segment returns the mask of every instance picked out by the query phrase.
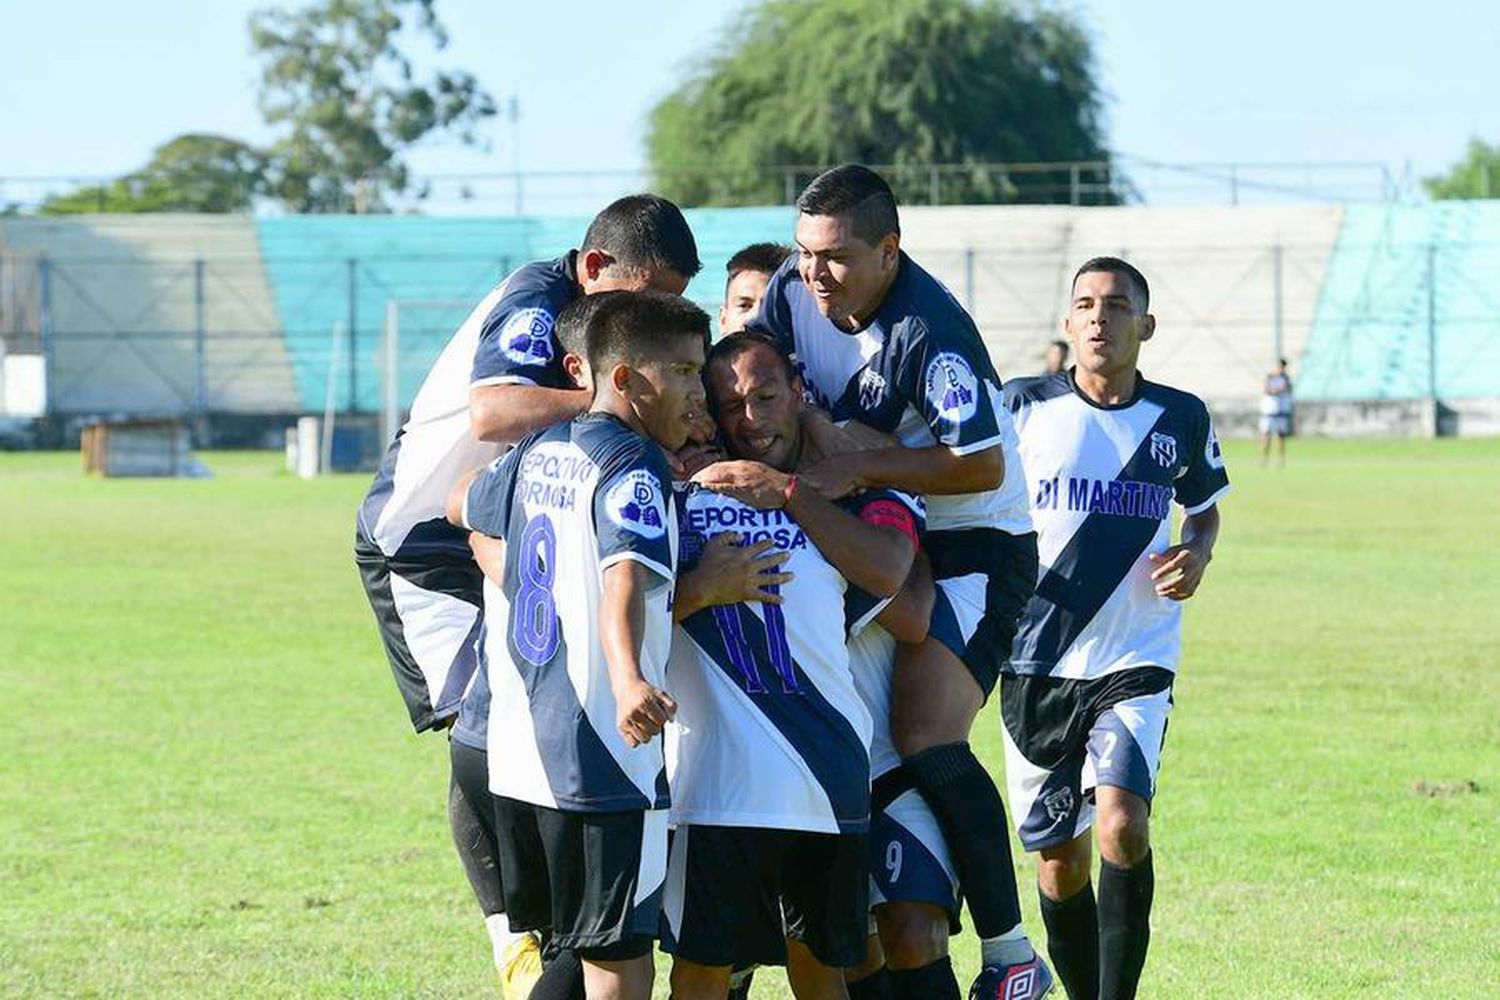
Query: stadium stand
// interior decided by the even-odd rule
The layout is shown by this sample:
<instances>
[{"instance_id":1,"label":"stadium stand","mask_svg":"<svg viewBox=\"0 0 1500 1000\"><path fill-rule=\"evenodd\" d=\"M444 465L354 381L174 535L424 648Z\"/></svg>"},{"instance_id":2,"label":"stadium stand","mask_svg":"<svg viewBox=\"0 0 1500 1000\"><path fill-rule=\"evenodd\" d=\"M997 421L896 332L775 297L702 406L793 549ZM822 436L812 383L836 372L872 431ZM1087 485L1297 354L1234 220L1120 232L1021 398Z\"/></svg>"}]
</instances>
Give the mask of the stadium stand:
<instances>
[{"instance_id":1,"label":"stadium stand","mask_svg":"<svg viewBox=\"0 0 1500 1000\"><path fill-rule=\"evenodd\" d=\"M300 409L252 222L241 217L190 215L108 215L0 220L0 243L13 271L40 283L41 261L46 259L50 323L49 407L55 412L179 415L199 409L238 413L293 412ZM200 401L199 371L204 372Z\"/></svg>"}]
</instances>

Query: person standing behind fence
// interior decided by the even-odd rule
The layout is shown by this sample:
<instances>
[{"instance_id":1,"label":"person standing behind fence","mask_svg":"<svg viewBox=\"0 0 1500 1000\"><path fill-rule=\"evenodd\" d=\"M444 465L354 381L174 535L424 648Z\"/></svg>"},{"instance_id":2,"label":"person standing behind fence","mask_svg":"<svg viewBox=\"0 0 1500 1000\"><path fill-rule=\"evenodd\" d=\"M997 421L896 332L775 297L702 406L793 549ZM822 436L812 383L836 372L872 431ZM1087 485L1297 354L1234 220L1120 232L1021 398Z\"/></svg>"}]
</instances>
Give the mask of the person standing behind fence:
<instances>
[{"instance_id":1,"label":"person standing behind fence","mask_svg":"<svg viewBox=\"0 0 1500 1000\"><path fill-rule=\"evenodd\" d=\"M1279 464L1284 466L1286 441L1293 431L1293 393L1292 382L1287 371L1287 362L1285 358L1280 358L1276 367L1265 377L1260 405L1261 464L1265 465L1269 458L1272 436L1276 438Z\"/></svg>"}]
</instances>

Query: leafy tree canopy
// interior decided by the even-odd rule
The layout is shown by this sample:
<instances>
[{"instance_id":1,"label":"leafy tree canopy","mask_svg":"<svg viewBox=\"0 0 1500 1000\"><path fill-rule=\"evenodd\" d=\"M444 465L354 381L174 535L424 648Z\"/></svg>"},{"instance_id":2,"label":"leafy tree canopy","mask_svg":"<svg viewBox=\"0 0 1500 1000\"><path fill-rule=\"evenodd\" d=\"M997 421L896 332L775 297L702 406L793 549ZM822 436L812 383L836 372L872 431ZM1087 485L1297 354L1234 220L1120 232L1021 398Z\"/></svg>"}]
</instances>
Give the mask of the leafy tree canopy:
<instances>
[{"instance_id":1,"label":"leafy tree canopy","mask_svg":"<svg viewBox=\"0 0 1500 1000\"><path fill-rule=\"evenodd\" d=\"M1485 199L1500 198L1500 146L1491 146L1475 138L1470 141L1464 158L1443 174L1423 179L1423 184L1431 197L1439 200L1462 199Z\"/></svg>"},{"instance_id":2,"label":"leafy tree canopy","mask_svg":"<svg viewBox=\"0 0 1500 1000\"><path fill-rule=\"evenodd\" d=\"M932 164L968 165L939 176L943 201L1067 201L1071 193L1066 173L1005 175L974 164L1108 160L1101 121L1102 100L1089 37L1079 22L1066 12L996 0L764 0L736 18L711 54L651 114L646 148L658 191L687 204L766 204L786 201L788 179L766 168L778 165L828 165L848 161L895 166L889 177L903 201L929 202ZM1106 186L1091 200L1113 202L1118 195Z\"/></svg>"},{"instance_id":3,"label":"leafy tree canopy","mask_svg":"<svg viewBox=\"0 0 1500 1000\"><path fill-rule=\"evenodd\" d=\"M250 210L254 198L265 190L267 162L266 154L236 139L207 134L183 134L157 147L146 167L106 183L47 198L37 210L41 214L176 212L220 213Z\"/></svg>"}]
</instances>

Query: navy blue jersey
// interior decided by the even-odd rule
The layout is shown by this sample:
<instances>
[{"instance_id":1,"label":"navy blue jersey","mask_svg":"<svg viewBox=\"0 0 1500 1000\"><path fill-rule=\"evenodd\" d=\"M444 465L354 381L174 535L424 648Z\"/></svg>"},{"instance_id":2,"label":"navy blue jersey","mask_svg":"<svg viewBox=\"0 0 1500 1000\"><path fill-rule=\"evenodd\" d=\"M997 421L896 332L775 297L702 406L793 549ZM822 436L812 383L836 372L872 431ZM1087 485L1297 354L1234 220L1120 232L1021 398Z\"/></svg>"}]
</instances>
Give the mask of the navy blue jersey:
<instances>
[{"instance_id":1,"label":"navy blue jersey","mask_svg":"<svg viewBox=\"0 0 1500 1000\"><path fill-rule=\"evenodd\" d=\"M671 635L670 597L676 570L677 528L666 460L660 448L609 414L590 413L533 434L475 479L467 494L463 517L468 528L506 541L503 582L486 581L482 657L491 695L487 738L493 792L510 798L563 810L594 811L664 808L668 800L660 741L630 749L616 729L616 707L598 628L604 570L623 560L633 561L649 569L657 583L647 593L645 633L638 661L645 680L662 687Z\"/></svg>"},{"instance_id":2,"label":"navy blue jersey","mask_svg":"<svg viewBox=\"0 0 1500 1000\"><path fill-rule=\"evenodd\" d=\"M1037 591L1024 610L1013 647L1010 668L1018 673L1087 679L1138 666L1176 667L1180 649L1180 603L1155 594L1150 556L1170 546L1172 502L1193 514L1207 509L1229 490L1229 481L1207 408L1197 396L1140 378L1134 398L1118 406L1102 406L1083 396L1067 373L1014 380L1006 386L1005 403L1014 416L1038 537L1040 576Z\"/></svg>"},{"instance_id":3,"label":"navy blue jersey","mask_svg":"<svg viewBox=\"0 0 1500 1000\"><path fill-rule=\"evenodd\" d=\"M1001 382L973 321L949 290L902 252L896 278L875 315L862 330L847 334L822 315L798 272L796 257L789 259L771 278L759 313L748 328L772 336L793 356L809 397L839 421L854 419L894 436L909 448L942 445L961 456L999 446L1006 461L1006 475L999 488L974 494L927 496L929 526L934 531L987 526L1019 534L1030 530L1023 478L1011 472L1017 440L1008 414L1000 405Z\"/></svg>"}]
</instances>

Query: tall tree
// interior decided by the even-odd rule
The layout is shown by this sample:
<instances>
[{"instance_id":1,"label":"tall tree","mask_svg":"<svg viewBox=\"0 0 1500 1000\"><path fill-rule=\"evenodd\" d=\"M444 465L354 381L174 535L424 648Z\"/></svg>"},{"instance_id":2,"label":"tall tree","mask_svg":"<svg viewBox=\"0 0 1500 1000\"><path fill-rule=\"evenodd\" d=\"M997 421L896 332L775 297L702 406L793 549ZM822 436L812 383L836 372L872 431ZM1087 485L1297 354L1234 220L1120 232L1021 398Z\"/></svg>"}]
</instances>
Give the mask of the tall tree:
<instances>
[{"instance_id":1,"label":"tall tree","mask_svg":"<svg viewBox=\"0 0 1500 1000\"><path fill-rule=\"evenodd\" d=\"M41 214L177 212L221 213L250 210L254 199L264 192L267 166L266 153L236 139L214 135L189 133L176 137L157 147L147 165L116 180L48 198L36 209Z\"/></svg>"},{"instance_id":2,"label":"tall tree","mask_svg":"<svg viewBox=\"0 0 1500 1000\"><path fill-rule=\"evenodd\" d=\"M943 201L1068 201L1074 192L1068 172L1004 175L975 164L1109 160L1101 126L1101 100L1089 36L1070 13L1003 0L763 0L737 17L710 56L651 113L647 152L659 191L688 204L780 203L791 179L766 170L775 164L828 165L847 160L895 166L889 178L905 201L931 201L932 164L962 165L938 176ZM1088 188L1093 201L1117 201L1118 193L1107 184Z\"/></svg>"},{"instance_id":3,"label":"tall tree","mask_svg":"<svg viewBox=\"0 0 1500 1000\"><path fill-rule=\"evenodd\" d=\"M319 0L299 10L266 9L251 15L251 45L263 61L259 106L269 124L287 126L288 132L271 148L275 163L273 190L292 212L376 212L386 210L389 196L408 191L411 176L401 153L426 138L449 132L466 145L479 144L478 126L496 112L493 99L468 72L440 69L419 81L408 51L412 42L429 43L440 51L447 46L447 35L434 10L434 0Z\"/></svg>"},{"instance_id":4,"label":"tall tree","mask_svg":"<svg viewBox=\"0 0 1500 1000\"><path fill-rule=\"evenodd\" d=\"M1431 197L1438 200L1500 198L1500 146L1491 146L1476 138L1470 141L1464 158L1445 173L1424 179L1423 184Z\"/></svg>"}]
</instances>

